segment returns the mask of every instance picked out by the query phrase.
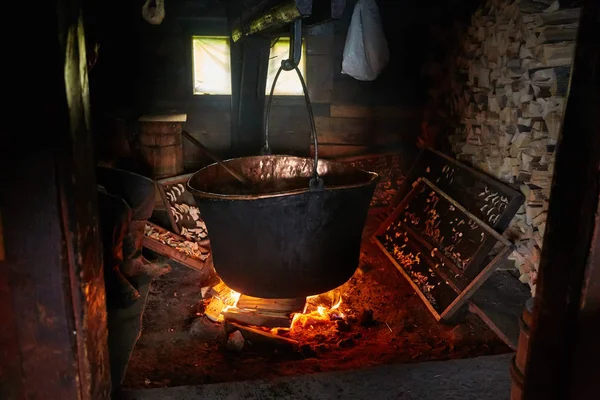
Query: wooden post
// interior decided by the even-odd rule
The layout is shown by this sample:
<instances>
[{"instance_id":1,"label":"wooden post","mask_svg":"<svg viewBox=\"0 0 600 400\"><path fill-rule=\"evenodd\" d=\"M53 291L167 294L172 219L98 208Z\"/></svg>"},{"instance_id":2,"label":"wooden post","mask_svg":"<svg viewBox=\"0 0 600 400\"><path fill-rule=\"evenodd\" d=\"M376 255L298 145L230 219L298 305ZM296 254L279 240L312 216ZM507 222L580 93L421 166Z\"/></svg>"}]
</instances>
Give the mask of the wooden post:
<instances>
[{"instance_id":1,"label":"wooden post","mask_svg":"<svg viewBox=\"0 0 600 400\"><path fill-rule=\"evenodd\" d=\"M110 399L110 386L104 280L98 230L97 193L92 142L89 130L89 107L84 32L79 0L55 0L27 10L28 22L44 33L49 41L36 52L23 52L18 57L20 65L38 65L40 58L44 60L44 90L35 92L28 84L32 76L11 76L30 100L34 93L40 107L35 107L35 119L20 120L23 132L18 135L10 135L0 148L0 202L5 250L4 260L0 260L0 350L0 399ZM44 133L40 140L31 140L35 131Z\"/></svg>"},{"instance_id":2,"label":"wooden post","mask_svg":"<svg viewBox=\"0 0 600 400\"><path fill-rule=\"evenodd\" d=\"M263 123L270 42L269 38L253 36L238 42L231 42L231 73L232 85L231 108L231 151L235 156L254 155L259 154L263 144ZM226 4L230 30L235 19L240 16L246 6L238 2L231 2Z\"/></svg>"},{"instance_id":3,"label":"wooden post","mask_svg":"<svg viewBox=\"0 0 600 400\"><path fill-rule=\"evenodd\" d=\"M586 277L599 268L597 237L600 233L596 213L598 209L600 185L600 89L600 19L600 3L595 0L586 0L583 5L566 110L558 147L536 293L528 358L525 374L523 399L538 399L594 398L600 391L598 354L592 351L598 348L598 294L589 293L590 286L586 286ZM586 320L595 308L596 327ZM578 338L588 338L588 343L578 343ZM595 303L584 303L595 298ZM569 394L577 393L577 397L570 397ZM574 386L583 382L585 386ZM580 330L585 326L588 332Z\"/></svg>"}]
</instances>

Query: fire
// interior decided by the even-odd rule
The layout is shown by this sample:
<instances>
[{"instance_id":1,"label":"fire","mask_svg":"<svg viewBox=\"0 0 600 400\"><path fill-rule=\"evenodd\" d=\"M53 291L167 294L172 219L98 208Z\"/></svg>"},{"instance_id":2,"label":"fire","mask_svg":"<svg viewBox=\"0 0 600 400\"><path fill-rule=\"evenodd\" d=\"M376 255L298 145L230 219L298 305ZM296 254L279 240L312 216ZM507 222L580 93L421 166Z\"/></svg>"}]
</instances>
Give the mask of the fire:
<instances>
[{"instance_id":1,"label":"fire","mask_svg":"<svg viewBox=\"0 0 600 400\"><path fill-rule=\"evenodd\" d=\"M221 294L217 297L226 305L226 309L233 308L237 307L237 304L241 296L241 293L235 291L230 289L230 291L222 296Z\"/></svg>"},{"instance_id":2,"label":"fire","mask_svg":"<svg viewBox=\"0 0 600 400\"><path fill-rule=\"evenodd\" d=\"M298 312L291 314L281 314L282 319L291 317L291 323L288 327L282 320L283 327L275 328L275 334L279 328L292 329L295 327L310 328L315 326L328 324L340 320L345 319L345 315L340 309L342 302L341 290L336 289L322 294L307 297L302 312ZM253 318L248 318L257 310L245 308L241 310L238 307L239 302L242 295L226 286L222 281L205 292L213 297L208 303L205 308L204 314L211 320L215 322L224 322L225 318L224 314L229 311L234 311L238 318L244 314L246 319L244 324L252 324ZM294 310L299 311L298 306ZM264 316L268 315L265 311ZM259 318L255 321L259 322Z\"/></svg>"},{"instance_id":3,"label":"fire","mask_svg":"<svg viewBox=\"0 0 600 400\"><path fill-rule=\"evenodd\" d=\"M339 291L334 290L321 295L311 296L307 297L307 304L303 313L294 314L291 325L291 329L301 326L306 327L326 324L330 321L344 318L345 317L343 313L337 311L342 303L342 297Z\"/></svg>"}]
</instances>

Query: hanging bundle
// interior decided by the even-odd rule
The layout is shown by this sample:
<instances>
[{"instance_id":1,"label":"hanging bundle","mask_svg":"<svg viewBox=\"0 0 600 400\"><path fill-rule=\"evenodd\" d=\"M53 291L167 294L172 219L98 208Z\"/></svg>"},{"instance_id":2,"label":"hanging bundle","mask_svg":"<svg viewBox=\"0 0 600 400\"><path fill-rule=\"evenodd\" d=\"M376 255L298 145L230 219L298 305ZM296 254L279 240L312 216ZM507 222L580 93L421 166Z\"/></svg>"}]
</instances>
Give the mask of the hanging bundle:
<instances>
[{"instance_id":1,"label":"hanging bundle","mask_svg":"<svg viewBox=\"0 0 600 400\"><path fill-rule=\"evenodd\" d=\"M142 15L145 20L151 24L155 25L159 25L163 20L165 16L164 0L146 0L142 8ZM154 6L150 6L150 2L154 2Z\"/></svg>"}]
</instances>

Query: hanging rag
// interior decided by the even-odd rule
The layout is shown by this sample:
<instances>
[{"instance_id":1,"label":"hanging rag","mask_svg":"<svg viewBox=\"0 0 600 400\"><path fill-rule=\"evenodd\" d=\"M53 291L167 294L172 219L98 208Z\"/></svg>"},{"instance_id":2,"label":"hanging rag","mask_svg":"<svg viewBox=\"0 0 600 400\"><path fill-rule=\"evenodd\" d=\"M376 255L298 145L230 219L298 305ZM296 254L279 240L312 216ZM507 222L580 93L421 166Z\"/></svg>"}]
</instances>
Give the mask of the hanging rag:
<instances>
[{"instance_id":1,"label":"hanging rag","mask_svg":"<svg viewBox=\"0 0 600 400\"><path fill-rule=\"evenodd\" d=\"M355 6L347 35L343 54L342 69L342 73L349 75L358 80L365 81L370 81L375 80L389 61L389 51L385 35L383 29L377 3L373 0L359 0Z\"/></svg>"}]
</instances>

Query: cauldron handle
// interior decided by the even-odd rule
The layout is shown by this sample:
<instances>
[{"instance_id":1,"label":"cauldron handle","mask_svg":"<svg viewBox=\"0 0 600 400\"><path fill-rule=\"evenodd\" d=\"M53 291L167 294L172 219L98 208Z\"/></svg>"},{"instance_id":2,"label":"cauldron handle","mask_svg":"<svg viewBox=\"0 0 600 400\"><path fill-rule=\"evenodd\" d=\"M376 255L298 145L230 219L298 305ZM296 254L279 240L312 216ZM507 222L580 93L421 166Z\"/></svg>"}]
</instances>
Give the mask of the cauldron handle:
<instances>
[{"instance_id":1,"label":"cauldron handle","mask_svg":"<svg viewBox=\"0 0 600 400\"><path fill-rule=\"evenodd\" d=\"M269 144L269 119L274 90L278 79L282 70L288 71L295 70L302 86L304 97L310 121L311 131L314 147L314 159L313 176L310 181L309 186L311 191L320 190L324 190L324 183L318 174L318 144L315 120L306 84L298 66L301 54L301 20L295 20L292 29L292 36L290 39L290 58L282 61L281 65L276 74L272 84L266 109L264 122L265 130L265 138L263 150L263 154L270 154L271 150Z\"/></svg>"}]
</instances>

